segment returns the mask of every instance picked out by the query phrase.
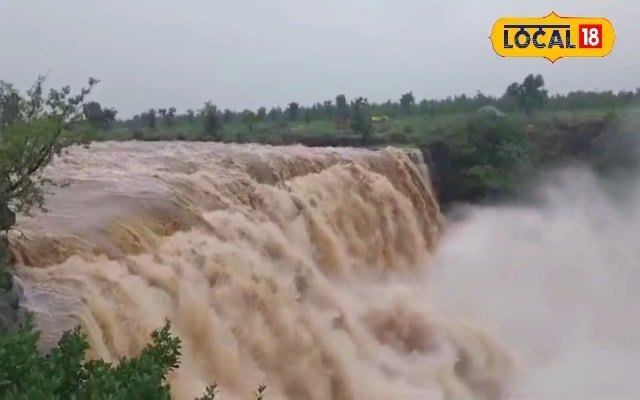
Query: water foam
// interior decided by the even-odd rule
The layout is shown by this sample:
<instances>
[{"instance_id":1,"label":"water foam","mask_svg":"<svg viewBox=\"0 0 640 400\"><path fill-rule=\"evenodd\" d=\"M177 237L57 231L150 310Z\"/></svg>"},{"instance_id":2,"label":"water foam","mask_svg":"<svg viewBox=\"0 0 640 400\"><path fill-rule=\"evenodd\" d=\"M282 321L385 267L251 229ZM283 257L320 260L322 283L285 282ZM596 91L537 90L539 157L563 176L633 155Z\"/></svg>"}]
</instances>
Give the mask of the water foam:
<instances>
[{"instance_id":1,"label":"water foam","mask_svg":"<svg viewBox=\"0 0 640 400\"><path fill-rule=\"evenodd\" d=\"M431 307L428 288L430 262L441 236L442 222L437 202L415 156L397 150L311 149L300 146L280 147L203 143L96 143L88 149L73 147L46 171L52 178L69 184L49 199L50 213L20 220L20 228L29 239L13 239L13 250L20 264L19 273L27 288L27 306L36 311L43 334L43 347L53 344L62 330L79 321L89 335L93 356L113 360L138 352L166 316L183 342L182 364L171 377L174 398L191 399L215 379L220 385L225 399L247 399L260 382L267 383L269 399L451 399L474 392L483 399L503 399L513 360L494 338L470 325L449 321Z\"/></svg>"},{"instance_id":2,"label":"water foam","mask_svg":"<svg viewBox=\"0 0 640 400\"><path fill-rule=\"evenodd\" d=\"M638 398L640 391L636 375L640 368L640 315L632 310L640 299L637 288L640 281L640 238L637 234L640 225L638 181L627 178L624 187L597 178L586 170L568 169L554 174L538 186L538 203L526 206L475 207L468 210L464 219L449 229L433 263L432 285L438 309L450 317L470 319L497 335L514 353L520 371L519 384L512 394L516 399L602 399L623 400Z\"/></svg>"}]
</instances>

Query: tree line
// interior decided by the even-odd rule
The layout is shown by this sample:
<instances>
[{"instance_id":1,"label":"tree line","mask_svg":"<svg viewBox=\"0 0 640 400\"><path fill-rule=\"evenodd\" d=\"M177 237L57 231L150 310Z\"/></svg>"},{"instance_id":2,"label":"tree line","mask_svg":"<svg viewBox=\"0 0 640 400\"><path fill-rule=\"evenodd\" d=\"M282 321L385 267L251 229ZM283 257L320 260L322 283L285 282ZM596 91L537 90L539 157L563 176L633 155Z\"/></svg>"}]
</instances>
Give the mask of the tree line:
<instances>
[{"instance_id":1,"label":"tree line","mask_svg":"<svg viewBox=\"0 0 640 400\"><path fill-rule=\"evenodd\" d=\"M170 127L179 124L196 124L199 119L208 127L207 131L213 134L222 125L237 122L249 124L260 122L295 121L308 122L320 120L347 120L363 109L373 116L399 117L405 115L431 115L473 112L484 106L491 105L506 112L520 111L530 114L537 109L547 109L575 111L589 109L620 107L640 102L640 87L633 91L574 91L564 94L549 95L545 87L544 78L540 75L529 74L520 82L510 83L500 97L483 95L479 90L473 97L463 94L435 100L417 100L412 92L402 93L396 101L389 100L381 103L369 102L366 98L358 97L350 100L343 94L339 94L335 98L305 106L295 101L288 103L286 107L259 108L255 110L234 111L229 109L220 109L210 101L198 110L188 109L182 114L177 113L176 107L153 109L135 115L131 118L112 122L122 127L133 128L156 128L160 123Z\"/></svg>"},{"instance_id":2,"label":"tree line","mask_svg":"<svg viewBox=\"0 0 640 400\"><path fill-rule=\"evenodd\" d=\"M165 132L172 130L179 133L173 139L181 139L183 130L200 132L199 140L223 140L225 126L233 125L250 134L256 129L281 131L292 124L308 124L319 121L330 121L338 130L348 130L360 136L363 144L370 143L375 130L372 121L417 116L427 118L442 115L471 114L487 106L493 106L500 112L511 113L516 112L531 116L536 110L573 111L600 109L609 110L640 103L640 87L633 91L574 91L564 94L549 95L542 75L529 74L522 81L509 84L501 96L488 96L478 91L474 96L460 95L434 100L417 100L412 91L401 94L396 101L389 100L381 103L370 102L364 97L349 99L343 94L339 94L333 99L315 103L310 106L304 106L293 100L284 107L260 107L256 110L235 111L220 108L211 101L206 101L200 109L188 109L180 114L175 106L152 108L127 119L117 119L117 109L105 107L94 101L84 104L83 111L86 124L105 133L115 127L132 132L133 139L146 140L155 136L152 132ZM106 133L103 138L110 137Z\"/></svg>"}]
</instances>

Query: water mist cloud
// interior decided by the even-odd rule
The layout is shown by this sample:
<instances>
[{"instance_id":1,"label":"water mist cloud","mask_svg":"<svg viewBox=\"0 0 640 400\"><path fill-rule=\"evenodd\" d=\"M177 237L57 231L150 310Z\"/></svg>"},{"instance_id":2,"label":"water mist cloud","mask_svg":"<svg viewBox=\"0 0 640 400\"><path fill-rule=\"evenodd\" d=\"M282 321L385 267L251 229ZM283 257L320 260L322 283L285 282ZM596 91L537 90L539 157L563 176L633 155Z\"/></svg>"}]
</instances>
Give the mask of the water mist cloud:
<instances>
[{"instance_id":1,"label":"water mist cloud","mask_svg":"<svg viewBox=\"0 0 640 400\"><path fill-rule=\"evenodd\" d=\"M640 227L640 216L637 210L640 203L639 179L627 179L624 183L603 181L584 169L568 169L553 174L538 190L542 200L536 205L472 208L463 221L451 225L434 262L433 290L440 310L452 316L470 319L490 330L518 354L521 379L515 398L562 399L630 399L640 393L637 377L640 366L640 315L634 309L640 298L637 288L640 281L640 238L637 233Z\"/></svg>"}]
</instances>

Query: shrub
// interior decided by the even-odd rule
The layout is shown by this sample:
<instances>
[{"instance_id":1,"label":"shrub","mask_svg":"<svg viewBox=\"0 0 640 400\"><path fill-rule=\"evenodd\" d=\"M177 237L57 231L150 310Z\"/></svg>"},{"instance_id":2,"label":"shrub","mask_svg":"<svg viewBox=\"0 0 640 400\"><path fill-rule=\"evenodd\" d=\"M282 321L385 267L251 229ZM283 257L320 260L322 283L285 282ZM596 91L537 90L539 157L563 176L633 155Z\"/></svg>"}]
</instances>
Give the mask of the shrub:
<instances>
[{"instance_id":1,"label":"shrub","mask_svg":"<svg viewBox=\"0 0 640 400\"><path fill-rule=\"evenodd\" d=\"M170 321L166 321L163 327L154 331L151 336L151 341L137 357L121 359L115 366L102 360L85 360L85 353L89 346L86 337L79 328L66 332L52 351L45 355L39 354L37 346L39 335L30 317L24 320L18 332L0 334L0 399L49 400L136 399L170 400L170 386L166 379L167 374L179 366L181 341L170 333ZM208 387L198 400L213 400L218 391L215 383ZM257 399L262 399L266 387L262 384L256 393Z\"/></svg>"},{"instance_id":2,"label":"shrub","mask_svg":"<svg viewBox=\"0 0 640 400\"><path fill-rule=\"evenodd\" d=\"M479 201L489 196L500 197L510 195L515 189L520 178L530 171L533 164L531 144L525 135L520 132L517 125L506 119L496 119L484 116L475 116L468 119L465 124L442 138L427 144L432 162L432 171L437 177L435 181L441 202L446 203L463 200Z\"/></svg>"},{"instance_id":3,"label":"shrub","mask_svg":"<svg viewBox=\"0 0 640 400\"><path fill-rule=\"evenodd\" d=\"M144 136L144 134L142 130L140 129L135 129L133 132L133 139L136 140L143 140Z\"/></svg>"},{"instance_id":4,"label":"shrub","mask_svg":"<svg viewBox=\"0 0 640 400\"><path fill-rule=\"evenodd\" d=\"M389 135L389 138L392 143L396 143L401 144L408 143L409 141L408 135L405 133L397 132L393 132L393 133Z\"/></svg>"}]
</instances>

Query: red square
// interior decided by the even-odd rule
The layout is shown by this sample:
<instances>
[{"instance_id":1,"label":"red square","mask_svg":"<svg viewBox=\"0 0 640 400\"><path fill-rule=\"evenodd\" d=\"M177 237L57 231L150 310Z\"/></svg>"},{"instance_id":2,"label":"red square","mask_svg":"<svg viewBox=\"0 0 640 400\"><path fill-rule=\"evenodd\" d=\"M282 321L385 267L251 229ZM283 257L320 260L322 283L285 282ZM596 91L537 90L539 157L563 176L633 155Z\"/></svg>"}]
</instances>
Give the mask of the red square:
<instances>
[{"instance_id":1,"label":"red square","mask_svg":"<svg viewBox=\"0 0 640 400\"><path fill-rule=\"evenodd\" d=\"M579 24L579 48L602 48L602 24Z\"/></svg>"}]
</instances>

